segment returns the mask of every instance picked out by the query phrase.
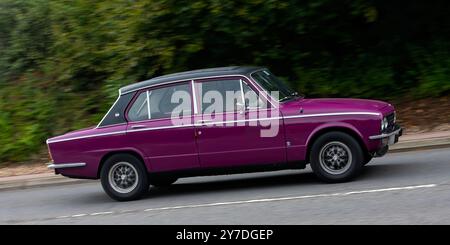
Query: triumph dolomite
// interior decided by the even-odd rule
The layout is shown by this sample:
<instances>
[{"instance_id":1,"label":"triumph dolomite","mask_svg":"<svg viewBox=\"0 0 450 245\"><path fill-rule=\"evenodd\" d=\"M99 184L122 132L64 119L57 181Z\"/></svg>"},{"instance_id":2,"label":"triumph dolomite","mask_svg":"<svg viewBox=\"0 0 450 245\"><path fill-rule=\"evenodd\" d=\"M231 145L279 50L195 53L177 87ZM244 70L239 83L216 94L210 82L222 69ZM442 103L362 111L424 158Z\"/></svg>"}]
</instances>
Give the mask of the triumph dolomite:
<instances>
[{"instance_id":1,"label":"triumph dolomite","mask_svg":"<svg viewBox=\"0 0 450 245\"><path fill-rule=\"evenodd\" d=\"M306 99L281 81L266 68L238 66L197 70L167 75L119 88L119 97L97 126L68 133L46 140L52 162L47 166L58 174L72 178L99 179L105 192L114 199L121 201L137 199L149 190L150 184L157 187L168 186L181 177L289 169L303 169L308 163L317 177L326 182L341 182L353 179L373 157L383 156L391 145L397 142L402 133L402 128L396 124L396 114L393 106L385 102L373 100L332 98L326 99Z\"/></svg>"}]
</instances>

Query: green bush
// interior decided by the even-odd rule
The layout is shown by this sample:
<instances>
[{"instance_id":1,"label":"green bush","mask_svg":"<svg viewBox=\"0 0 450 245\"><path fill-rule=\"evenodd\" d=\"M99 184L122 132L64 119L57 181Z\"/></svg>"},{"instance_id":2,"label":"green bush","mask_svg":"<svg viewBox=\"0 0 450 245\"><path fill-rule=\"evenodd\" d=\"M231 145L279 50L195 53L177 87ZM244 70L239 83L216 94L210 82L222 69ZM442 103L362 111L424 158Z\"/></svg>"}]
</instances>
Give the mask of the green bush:
<instances>
[{"instance_id":1,"label":"green bush","mask_svg":"<svg viewBox=\"0 0 450 245\"><path fill-rule=\"evenodd\" d=\"M253 0L249 1L195 0L170 0L100 1L82 0L69 1L57 0L0 0L0 161L21 161L43 148L45 138L72 130L96 124L117 96L117 89L124 85L168 73L199 68L234 65L255 65L266 66L308 97L317 96L381 98L415 95L415 97L446 96L450 90L450 50L448 46L450 31L449 5L443 0L430 4L423 1L398 1L392 2L361 0L351 1L316 0L304 1Z\"/></svg>"}]
</instances>

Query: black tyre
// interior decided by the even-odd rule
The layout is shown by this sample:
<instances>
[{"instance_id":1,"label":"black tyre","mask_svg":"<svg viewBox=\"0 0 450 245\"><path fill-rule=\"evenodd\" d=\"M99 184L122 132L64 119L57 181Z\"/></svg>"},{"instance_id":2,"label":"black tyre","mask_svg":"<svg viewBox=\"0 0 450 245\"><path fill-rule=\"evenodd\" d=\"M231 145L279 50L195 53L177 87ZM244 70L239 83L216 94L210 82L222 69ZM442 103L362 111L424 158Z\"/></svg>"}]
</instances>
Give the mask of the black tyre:
<instances>
[{"instance_id":1,"label":"black tyre","mask_svg":"<svg viewBox=\"0 0 450 245\"><path fill-rule=\"evenodd\" d=\"M321 136L313 143L310 154L310 159L311 167L317 177L326 182L334 183L347 181L355 177L360 171L364 161L364 155L360 145L352 136L342 132L328 132Z\"/></svg>"},{"instance_id":2,"label":"black tyre","mask_svg":"<svg viewBox=\"0 0 450 245\"><path fill-rule=\"evenodd\" d=\"M169 176L151 176L149 179L150 185L157 187L167 187L171 185L177 181L178 179L177 177Z\"/></svg>"},{"instance_id":3,"label":"black tyre","mask_svg":"<svg viewBox=\"0 0 450 245\"><path fill-rule=\"evenodd\" d=\"M118 154L112 156L106 160L101 170L101 181L104 191L112 198L119 201L127 201L139 199L143 194L147 192L149 188L147 171L143 163L139 159L132 155L128 154Z\"/></svg>"},{"instance_id":4,"label":"black tyre","mask_svg":"<svg viewBox=\"0 0 450 245\"><path fill-rule=\"evenodd\" d=\"M367 155L364 160L363 165L363 166L366 165L372 160L373 156L369 155Z\"/></svg>"}]
</instances>

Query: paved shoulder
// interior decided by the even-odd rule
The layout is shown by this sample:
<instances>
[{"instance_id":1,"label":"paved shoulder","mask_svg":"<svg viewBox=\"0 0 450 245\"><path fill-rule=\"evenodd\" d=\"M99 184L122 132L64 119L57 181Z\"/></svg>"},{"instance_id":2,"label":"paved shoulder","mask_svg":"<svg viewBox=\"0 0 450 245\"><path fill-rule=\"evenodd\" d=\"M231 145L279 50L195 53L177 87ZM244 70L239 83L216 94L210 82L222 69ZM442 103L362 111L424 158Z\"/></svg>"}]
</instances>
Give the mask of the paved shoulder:
<instances>
[{"instance_id":1,"label":"paved shoulder","mask_svg":"<svg viewBox=\"0 0 450 245\"><path fill-rule=\"evenodd\" d=\"M78 185L50 186L19 190L0 191L0 202L2 206L0 213L0 223L5 224L331 224L335 223L356 224L402 224L417 223L450 224L448 216L450 209L447 204L450 200L450 188L448 176L450 169L450 151L446 149L434 150L389 154L370 163L359 178L351 182L339 184L325 184L318 181L309 169L222 176L200 177L182 179L173 186L163 189L152 189L146 197L141 200L126 203L113 201L104 194L99 183L86 182Z\"/></svg>"}]
</instances>

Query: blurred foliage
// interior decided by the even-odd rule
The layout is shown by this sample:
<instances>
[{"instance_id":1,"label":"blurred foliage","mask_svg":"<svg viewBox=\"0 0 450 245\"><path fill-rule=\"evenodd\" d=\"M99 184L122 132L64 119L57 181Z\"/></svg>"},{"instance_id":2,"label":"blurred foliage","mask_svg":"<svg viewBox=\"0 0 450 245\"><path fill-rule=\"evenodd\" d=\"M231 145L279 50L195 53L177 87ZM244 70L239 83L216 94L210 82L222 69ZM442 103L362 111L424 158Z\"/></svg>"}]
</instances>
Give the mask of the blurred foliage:
<instances>
[{"instance_id":1,"label":"blurred foliage","mask_svg":"<svg viewBox=\"0 0 450 245\"><path fill-rule=\"evenodd\" d=\"M22 161L40 149L47 137L97 123L115 98L120 86L168 73L199 68L234 65L259 65L268 67L275 73L289 81L294 87L309 96L322 96L380 98L399 96L415 98L448 95L450 88L450 17L450 1L420 1L322 0L300 1L250 0L242 1L156 0L110 1L72 0L0 0L0 161Z\"/></svg>"}]
</instances>

